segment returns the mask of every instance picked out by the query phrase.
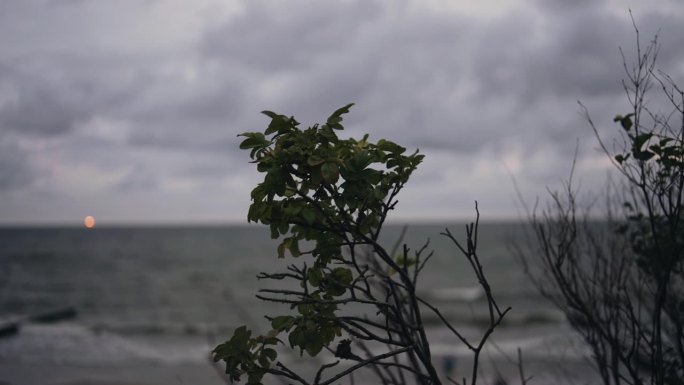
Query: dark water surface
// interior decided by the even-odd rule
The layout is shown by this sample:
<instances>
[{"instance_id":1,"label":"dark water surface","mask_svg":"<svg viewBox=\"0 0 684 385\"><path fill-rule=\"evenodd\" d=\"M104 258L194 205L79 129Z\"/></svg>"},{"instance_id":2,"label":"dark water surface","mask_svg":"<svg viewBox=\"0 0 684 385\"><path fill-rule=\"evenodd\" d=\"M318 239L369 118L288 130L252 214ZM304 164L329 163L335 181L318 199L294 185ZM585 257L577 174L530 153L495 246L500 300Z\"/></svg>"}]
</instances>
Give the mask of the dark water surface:
<instances>
[{"instance_id":1,"label":"dark water surface","mask_svg":"<svg viewBox=\"0 0 684 385\"><path fill-rule=\"evenodd\" d=\"M0 361L23 363L49 358L56 362L85 365L124 362L180 362L204 359L213 341L228 338L231 329L240 324L255 322L255 329L268 327L263 315L286 311L256 300L253 293L265 284L254 277L261 271L276 271L291 263L300 261L289 258L278 260L275 255L276 242L270 239L268 230L260 226L190 227L48 228L0 228L0 318L4 322L53 309L72 307L77 310L77 318L54 324L25 323L19 337L0 340ZM523 346L546 360L554 356L540 350L568 352L573 339L561 315L537 295L507 246L513 239L521 239L521 225L512 223L486 224L480 226L479 250L487 275L501 306L513 306L509 322L497 334L497 343L508 354ZM418 248L429 238L436 255L424 271L419 287L421 294L432 300L457 325L474 335L483 318L485 309L472 274L465 260L447 239L439 234L445 225L415 225L409 227L405 240L411 248ZM436 336L435 355L467 355L439 324L436 317L427 316L431 334ZM389 248L398 236L402 227L387 226L384 239ZM448 226L456 235L464 239L463 224ZM84 346L98 345L98 351L83 352Z\"/></svg>"}]
</instances>

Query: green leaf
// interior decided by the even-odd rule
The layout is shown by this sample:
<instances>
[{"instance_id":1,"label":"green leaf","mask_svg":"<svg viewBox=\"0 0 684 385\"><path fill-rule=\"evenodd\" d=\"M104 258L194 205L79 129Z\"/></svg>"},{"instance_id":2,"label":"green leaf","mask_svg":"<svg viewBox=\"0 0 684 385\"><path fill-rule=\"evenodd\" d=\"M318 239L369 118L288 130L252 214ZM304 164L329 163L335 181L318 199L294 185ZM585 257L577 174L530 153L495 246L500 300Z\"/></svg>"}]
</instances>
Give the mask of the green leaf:
<instances>
[{"instance_id":1,"label":"green leaf","mask_svg":"<svg viewBox=\"0 0 684 385\"><path fill-rule=\"evenodd\" d=\"M652 138L653 134L651 133L645 133L638 135L634 140L633 144L633 148L637 150L640 150L646 142Z\"/></svg>"},{"instance_id":2,"label":"green leaf","mask_svg":"<svg viewBox=\"0 0 684 385\"><path fill-rule=\"evenodd\" d=\"M340 124L342 121L342 115L349 112L349 110L354 103L349 104L336 110L327 120L326 125L331 128L340 130L344 127Z\"/></svg>"},{"instance_id":3,"label":"green leaf","mask_svg":"<svg viewBox=\"0 0 684 385\"><path fill-rule=\"evenodd\" d=\"M270 226L271 237L272 239L276 239L279 238L280 234L278 229L278 225L275 223L270 223L269 228Z\"/></svg>"},{"instance_id":4,"label":"green leaf","mask_svg":"<svg viewBox=\"0 0 684 385\"><path fill-rule=\"evenodd\" d=\"M329 142L334 143L338 142L338 138L337 136L332 129L332 128L327 125L323 125L319 130L319 133L321 137Z\"/></svg>"},{"instance_id":5,"label":"green leaf","mask_svg":"<svg viewBox=\"0 0 684 385\"><path fill-rule=\"evenodd\" d=\"M352 281L353 280L353 276L351 270L347 268L335 268L332 272L332 276L336 281L345 285L349 285Z\"/></svg>"},{"instance_id":6,"label":"green leaf","mask_svg":"<svg viewBox=\"0 0 684 385\"><path fill-rule=\"evenodd\" d=\"M393 142L386 140L382 139L378 141L377 146L380 150L394 154L402 154L406 150L405 148L400 146Z\"/></svg>"},{"instance_id":7,"label":"green leaf","mask_svg":"<svg viewBox=\"0 0 684 385\"><path fill-rule=\"evenodd\" d=\"M315 222L316 218L316 211L308 207L306 207L302 209L301 213L302 217L307 224L311 225Z\"/></svg>"},{"instance_id":8,"label":"green leaf","mask_svg":"<svg viewBox=\"0 0 684 385\"><path fill-rule=\"evenodd\" d=\"M250 195L252 200L256 202L262 201L266 196L266 192L263 185L259 184L252 190Z\"/></svg>"},{"instance_id":9,"label":"green leaf","mask_svg":"<svg viewBox=\"0 0 684 385\"><path fill-rule=\"evenodd\" d=\"M263 348L262 354L268 358L269 360L273 362L274 361L277 359L277 352L273 349L269 348L265 348L264 350Z\"/></svg>"},{"instance_id":10,"label":"green leaf","mask_svg":"<svg viewBox=\"0 0 684 385\"><path fill-rule=\"evenodd\" d=\"M287 249L286 242L287 241L283 241L278 245L277 250L277 254L279 259L283 259L285 256L285 250Z\"/></svg>"},{"instance_id":11,"label":"green leaf","mask_svg":"<svg viewBox=\"0 0 684 385\"><path fill-rule=\"evenodd\" d=\"M395 259L396 264L401 267L406 267L413 266L416 262L415 258L411 257L407 257L403 254L399 254Z\"/></svg>"},{"instance_id":12,"label":"green leaf","mask_svg":"<svg viewBox=\"0 0 684 385\"><path fill-rule=\"evenodd\" d=\"M280 134L291 130L295 128L299 123L293 118L289 118L286 116L277 114L271 111L262 111L262 113L272 118L271 122L265 131L265 134L268 135L275 133L279 133Z\"/></svg>"},{"instance_id":13,"label":"green leaf","mask_svg":"<svg viewBox=\"0 0 684 385\"><path fill-rule=\"evenodd\" d=\"M312 357L316 356L324 347L324 343L322 338L320 334L314 332L309 334L305 348L306 352Z\"/></svg>"},{"instance_id":14,"label":"green leaf","mask_svg":"<svg viewBox=\"0 0 684 385\"><path fill-rule=\"evenodd\" d=\"M338 296L342 295L346 292L347 288L352 281L353 277L351 270L344 268L335 268L331 273L326 276L322 282L325 282L324 288L326 292L330 295L334 296Z\"/></svg>"},{"instance_id":15,"label":"green leaf","mask_svg":"<svg viewBox=\"0 0 684 385\"><path fill-rule=\"evenodd\" d=\"M275 119L279 117L281 117L284 115L280 115L274 112L267 110L265 110L261 112L261 113L273 119Z\"/></svg>"},{"instance_id":16,"label":"green leaf","mask_svg":"<svg viewBox=\"0 0 684 385\"><path fill-rule=\"evenodd\" d=\"M249 207L248 214L248 222L256 222L260 219L263 212L263 204L259 203L254 203Z\"/></svg>"},{"instance_id":17,"label":"green leaf","mask_svg":"<svg viewBox=\"0 0 684 385\"><path fill-rule=\"evenodd\" d=\"M247 329L246 325L243 325L234 331L234 338L241 341L246 340L250 338L252 332L251 331Z\"/></svg>"},{"instance_id":18,"label":"green leaf","mask_svg":"<svg viewBox=\"0 0 684 385\"><path fill-rule=\"evenodd\" d=\"M242 149L248 149L256 147L263 147L268 145L269 141L265 138L264 134L257 132L248 132L237 135L246 137L246 139L242 141L238 148Z\"/></svg>"},{"instance_id":19,"label":"green leaf","mask_svg":"<svg viewBox=\"0 0 684 385\"><path fill-rule=\"evenodd\" d=\"M289 341L291 347L293 348L296 346L301 346L304 341L303 342L303 337L302 328L300 327L296 327L288 336L288 343Z\"/></svg>"},{"instance_id":20,"label":"green leaf","mask_svg":"<svg viewBox=\"0 0 684 385\"><path fill-rule=\"evenodd\" d=\"M246 384L249 385L262 385L261 381L264 375L264 373L260 371L253 371L248 373L248 380Z\"/></svg>"},{"instance_id":21,"label":"green leaf","mask_svg":"<svg viewBox=\"0 0 684 385\"><path fill-rule=\"evenodd\" d=\"M298 241L295 237L287 237L280 243L277 249L278 254L278 258L285 258L285 251L289 250L293 257L297 257L301 254L299 250Z\"/></svg>"},{"instance_id":22,"label":"green leaf","mask_svg":"<svg viewBox=\"0 0 684 385\"><path fill-rule=\"evenodd\" d=\"M379 200L383 200L386 196L387 193L379 186L373 189L373 195L375 199Z\"/></svg>"},{"instance_id":23,"label":"green leaf","mask_svg":"<svg viewBox=\"0 0 684 385\"><path fill-rule=\"evenodd\" d=\"M646 161L652 158L655 154L649 151L640 151L635 153L634 154L634 158L639 160L642 161Z\"/></svg>"},{"instance_id":24,"label":"green leaf","mask_svg":"<svg viewBox=\"0 0 684 385\"><path fill-rule=\"evenodd\" d=\"M288 216L289 217L295 217L300 214L301 210L303 209L303 205L299 202L294 202L290 201L293 203L288 204L284 209L284 214Z\"/></svg>"},{"instance_id":25,"label":"green leaf","mask_svg":"<svg viewBox=\"0 0 684 385\"><path fill-rule=\"evenodd\" d=\"M625 116L620 115L620 114L616 115L613 121L615 122L619 122L625 131L629 131L633 125L631 118L633 115L634 117L634 113L630 113Z\"/></svg>"},{"instance_id":26,"label":"green leaf","mask_svg":"<svg viewBox=\"0 0 684 385\"><path fill-rule=\"evenodd\" d=\"M628 117L624 117L620 122L621 125L625 131L629 131L630 129L633 125L632 120Z\"/></svg>"},{"instance_id":27,"label":"green leaf","mask_svg":"<svg viewBox=\"0 0 684 385\"><path fill-rule=\"evenodd\" d=\"M291 240L289 249L292 256L296 258L300 256L301 254L299 247L299 240L296 238L290 238L293 240Z\"/></svg>"},{"instance_id":28,"label":"green leaf","mask_svg":"<svg viewBox=\"0 0 684 385\"><path fill-rule=\"evenodd\" d=\"M371 158L369 151L364 150L355 154L352 160L351 164L354 171L361 171L365 169L370 165L372 161L372 156Z\"/></svg>"},{"instance_id":29,"label":"green leaf","mask_svg":"<svg viewBox=\"0 0 684 385\"><path fill-rule=\"evenodd\" d=\"M335 184L339 178L339 166L334 162L329 161L321 164L321 174L324 181L329 184Z\"/></svg>"},{"instance_id":30,"label":"green leaf","mask_svg":"<svg viewBox=\"0 0 684 385\"><path fill-rule=\"evenodd\" d=\"M297 309L300 314L306 316L308 316L312 314L314 309L312 304L304 303L302 304L297 305Z\"/></svg>"},{"instance_id":31,"label":"green leaf","mask_svg":"<svg viewBox=\"0 0 684 385\"><path fill-rule=\"evenodd\" d=\"M314 154L315 155L311 155L307 160L307 164L310 166L315 166L321 164L325 162L325 159L324 159L318 155Z\"/></svg>"},{"instance_id":32,"label":"green leaf","mask_svg":"<svg viewBox=\"0 0 684 385\"><path fill-rule=\"evenodd\" d=\"M307 277L309 284L313 286L314 287L318 287L320 284L322 277L322 273L320 269L316 268L312 268L307 271Z\"/></svg>"}]
</instances>

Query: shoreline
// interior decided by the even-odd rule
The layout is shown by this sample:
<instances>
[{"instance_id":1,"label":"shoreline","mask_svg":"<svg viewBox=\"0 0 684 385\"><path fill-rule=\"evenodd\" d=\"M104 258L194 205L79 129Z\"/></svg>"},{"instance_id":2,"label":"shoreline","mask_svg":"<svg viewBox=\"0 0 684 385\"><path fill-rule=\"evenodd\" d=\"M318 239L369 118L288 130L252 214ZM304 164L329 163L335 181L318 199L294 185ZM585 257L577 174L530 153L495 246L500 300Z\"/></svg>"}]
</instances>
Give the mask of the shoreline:
<instances>
[{"instance_id":1,"label":"shoreline","mask_svg":"<svg viewBox=\"0 0 684 385\"><path fill-rule=\"evenodd\" d=\"M94 330L72 322L62 322L51 324L27 323L18 334L0 339L0 385L144 385L195 384L218 385L228 383L220 375L223 370L212 365L208 354L212 348L205 338L199 335L187 336L132 336ZM557 379L582 374L583 379L589 378L593 372L583 358L575 336L557 325L530 325L530 328L503 327L494 335L494 339L484 352L481 372L490 379L479 383L487 385L500 374L510 385L519 383L517 368L512 361L518 348L522 348L526 374L539 378ZM443 328L429 329L429 339L436 341L432 348L436 365L442 367L447 359L452 361L456 376L469 376L470 354ZM301 358L297 354L281 356L286 365L308 372L311 364L335 357ZM467 334L478 335L477 329L471 326L463 331ZM359 373L360 378L366 378L365 374ZM342 361L342 367L350 363ZM278 384L277 380L266 382Z\"/></svg>"}]
</instances>

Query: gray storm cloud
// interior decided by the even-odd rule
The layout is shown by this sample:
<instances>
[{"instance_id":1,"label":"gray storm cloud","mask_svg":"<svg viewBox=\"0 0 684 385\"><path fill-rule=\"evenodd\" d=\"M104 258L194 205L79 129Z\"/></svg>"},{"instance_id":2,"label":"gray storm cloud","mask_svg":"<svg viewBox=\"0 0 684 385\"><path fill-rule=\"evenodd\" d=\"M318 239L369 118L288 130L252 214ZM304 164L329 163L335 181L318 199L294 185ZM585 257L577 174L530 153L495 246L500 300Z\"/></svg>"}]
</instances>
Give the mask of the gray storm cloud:
<instances>
[{"instance_id":1,"label":"gray storm cloud","mask_svg":"<svg viewBox=\"0 0 684 385\"><path fill-rule=\"evenodd\" d=\"M403 219L458 218L471 214L474 199L491 218L515 215L512 174L530 200L545 193L545 186L556 184L567 173L578 141L580 145L579 166L586 189L598 188L608 169L576 102L580 99L606 131L613 129L609 118L627 107L619 81L623 76L619 46L632 56L635 38L627 7L615 1L562 2L518 1L497 12L454 7L448 2L386 1L240 1L157 2L15 1L0 3L0 222L79 222L84 213L97 209L102 223L134 221L243 221L251 187L259 178L237 147L240 132L263 129L268 120L258 112L267 109L296 116L305 126L324 119L333 110L349 102L357 103L345 120L350 135L370 134L375 139L386 137L427 154L427 160L402 198L398 217ZM659 65L676 78L683 78L684 13L672 11L674 2L658 0L632 10L645 44L659 30L662 41Z\"/></svg>"}]
</instances>

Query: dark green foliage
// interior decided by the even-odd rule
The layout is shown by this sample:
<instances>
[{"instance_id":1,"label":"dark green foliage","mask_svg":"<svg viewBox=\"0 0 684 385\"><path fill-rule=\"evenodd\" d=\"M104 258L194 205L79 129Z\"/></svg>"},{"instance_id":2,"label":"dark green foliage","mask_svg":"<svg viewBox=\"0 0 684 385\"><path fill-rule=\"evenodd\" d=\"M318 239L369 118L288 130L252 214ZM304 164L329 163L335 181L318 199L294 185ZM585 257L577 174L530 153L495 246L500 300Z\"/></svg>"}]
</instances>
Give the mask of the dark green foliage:
<instances>
[{"instance_id":1,"label":"dark green foliage","mask_svg":"<svg viewBox=\"0 0 684 385\"><path fill-rule=\"evenodd\" d=\"M276 250L278 258L299 257L299 265L290 265L286 272L262 273L257 277L274 281L291 280L298 284L299 290L262 289L257 296L261 300L290 305L290 313L269 317L271 329L266 335L254 337L245 327L238 328L231 339L214 350L214 360L225 362L230 379L237 380L245 373L250 384L259 384L265 374L272 374L303 385L330 385L359 368L369 367L382 384L406 383L406 376L419 385L439 385L441 381L431 361L430 346L420 312L426 309L434 313L440 320L474 355L471 385L476 385L478 358L486 341L510 309L501 311L494 301L477 256L477 223L466 226L467 246L461 245L447 229L445 233L468 260L485 292L491 321L478 343L472 343L458 332L441 314L438 309L416 295L416 286L419 274L432 254L424 255L427 244L412 252L405 244L401 254L387 250L377 241L388 213L397 205L396 197L423 158L417 151L407 155L405 148L382 138L373 144L367 135L360 140L338 138L344 116L350 110L350 104L335 111L324 124L302 129L294 118L268 111L262 112L272 120L264 132L243 132L240 148L250 151L252 162L265 177L251 192L252 202L248 211L248 221L269 225L272 238L281 240ZM311 383L278 361L275 345L285 345L302 355L317 356L326 349L332 353L331 343L343 336L333 357L359 361L325 380L321 379L323 372L337 365L339 360L321 366Z\"/></svg>"},{"instance_id":2,"label":"dark green foliage","mask_svg":"<svg viewBox=\"0 0 684 385\"><path fill-rule=\"evenodd\" d=\"M250 383L259 383L269 363L276 359L275 351L264 346L281 342L275 336L285 332L289 346L314 356L343 332L334 312L339 309L334 299L345 294L355 278L349 267L331 265L341 263L343 245L363 244L377 240L380 228L388 212L396 202L392 200L424 157L416 152L405 156L406 149L388 140L370 141L368 135L359 140L338 138L337 131L342 130L343 114L348 113L352 103L333 112L324 124L302 129L294 118L268 111L262 113L272 119L265 132L247 132L239 135L245 138L240 145L241 149L249 150L252 161L265 178L251 192L252 203L248 212L248 221L261 223L270 226L272 237L282 239L276 250L280 259L288 253L294 257L308 254L314 257L313 265L302 271L303 284L307 287L307 298L293 305L299 314L278 316L271 319L272 330L268 336L252 337L245 327L237 328L231 340L214 349L214 360L225 360L231 379L237 380L243 372L248 375ZM301 252L300 246L305 241L313 246L312 250Z\"/></svg>"},{"instance_id":3,"label":"dark green foliage","mask_svg":"<svg viewBox=\"0 0 684 385\"><path fill-rule=\"evenodd\" d=\"M248 330L244 325L235 330L232 338L228 341L217 346L213 352L215 361L224 360L226 364L226 371L231 381L239 381L242 374L248 374L248 380L247 384L260 384L266 370L277 357L276 350L266 346L278 344L279 340L272 336L259 336L255 338L251 337L252 332Z\"/></svg>"},{"instance_id":4,"label":"dark green foliage","mask_svg":"<svg viewBox=\"0 0 684 385\"><path fill-rule=\"evenodd\" d=\"M264 181L256 186L251 193L252 201L248 215L248 221L260 222L270 226L273 238L290 233L280 244L279 257L283 257L285 251L290 251L293 256L299 256L299 243L303 240L316 240L312 255L328 260L340 252L335 247L343 241L334 236L332 240L327 239L326 229L344 229L357 240L373 236L387 211L386 198L400 189L424 157L418 154L404 155L405 148L386 140L381 140L376 143L368 142L368 134L360 141L352 139L339 139L335 130L342 130L342 115L348 112L352 103L332 113L323 126L315 125L304 130L298 129L299 123L293 118L264 111L272 120L264 134L251 132L240 135L246 138L239 147L250 150L250 155L259 172L265 173ZM348 224L355 224L355 229L346 229Z\"/></svg>"}]
</instances>

